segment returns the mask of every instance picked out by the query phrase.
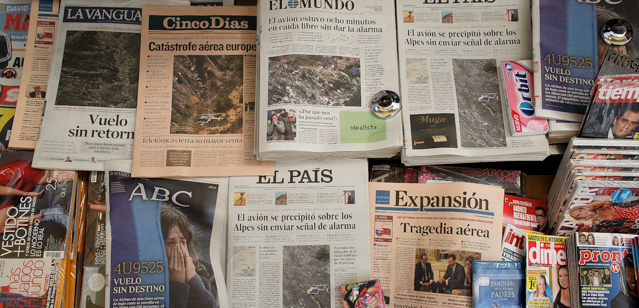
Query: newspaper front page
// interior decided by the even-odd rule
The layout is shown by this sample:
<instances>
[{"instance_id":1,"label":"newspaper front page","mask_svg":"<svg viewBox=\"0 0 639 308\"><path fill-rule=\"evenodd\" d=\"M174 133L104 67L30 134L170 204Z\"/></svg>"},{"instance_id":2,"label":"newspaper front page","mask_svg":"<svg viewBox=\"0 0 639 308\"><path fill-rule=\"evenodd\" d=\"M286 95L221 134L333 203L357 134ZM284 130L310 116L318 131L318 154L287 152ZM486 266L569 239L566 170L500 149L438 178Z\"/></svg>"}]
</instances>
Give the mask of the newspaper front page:
<instances>
[{"instance_id":1,"label":"newspaper front page","mask_svg":"<svg viewBox=\"0 0 639 308\"><path fill-rule=\"evenodd\" d=\"M201 176L240 176L273 174L273 163L257 161L253 152L255 116L256 39L256 7L167 7L145 6L142 11L143 26L141 44L140 77L132 176L140 177Z\"/></svg>"},{"instance_id":2,"label":"newspaper front page","mask_svg":"<svg viewBox=\"0 0 639 308\"><path fill-rule=\"evenodd\" d=\"M229 210L227 270L227 285L231 307L341 307L340 286L346 284L370 279L368 229L367 163L365 159L347 160L311 161L287 163L276 163L274 176L244 177L231 177L229 185Z\"/></svg>"},{"instance_id":3,"label":"newspaper front page","mask_svg":"<svg viewBox=\"0 0 639 308\"><path fill-rule=\"evenodd\" d=\"M70 0L62 2L55 40L54 52L46 95L44 113L34 155L34 166L42 168L104 171L104 160L131 159L133 150L135 111L138 90L141 19L141 6L145 4L164 5L189 5L187 0L136 1L128 0L109 1L89 0Z\"/></svg>"},{"instance_id":4,"label":"newspaper front page","mask_svg":"<svg viewBox=\"0 0 639 308\"><path fill-rule=\"evenodd\" d=\"M389 297L388 307L472 307L472 301L472 264L474 260L493 261L500 261L500 248L502 235L503 195L503 188L478 184L460 183L405 184L393 183L371 183L369 185L370 214L369 219L370 230L372 278L381 280L384 294Z\"/></svg>"},{"instance_id":5,"label":"newspaper front page","mask_svg":"<svg viewBox=\"0 0 639 308\"><path fill-rule=\"evenodd\" d=\"M297 159L330 155L345 157L389 157L398 153L402 145L401 119L399 115L388 118L380 118L371 112L371 100L380 90L390 90L398 93L399 88L397 70L395 20L393 15L394 1L388 0L294 1L277 0L258 2L259 43L258 48L258 102L257 125L258 159L284 160L293 157Z\"/></svg>"},{"instance_id":6,"label":"newspaper front page","mask_svg":"<svg viewBox=\"0 0 639 308\"><path fill-rule=\"evenodd\" d=\"M27 46L32 47L26 49L22 67L23 71L20 83L24 86L20 86L18 93L12 132L9 142L9 148L34 150L36 143L46 96L46 87L48 82L54 46L54 40L56 32L56 25L58 21L59 0L32 0L31 7L30 25L27 37Z\"/></svg>"},{"instance_id":7,"label":"newspaper front page","mask_svg":"<svg viewBox=\"0 0 639 308\"><path fill-rule=\"evenodd\" d=\"M110 161L106 164L107 186L107 223L106 244L108 248L106 256L106 307L119 308L207 307L216 308L228 306L224 269L226 265L226 235L228 178L199 178L195 181L191 180L155 179L130 178L131 161Z\"/></svg>"},{"instance_id":8,"label":"newspaper front page","mask_svg":"<svg viewBox=\"0 0 639 308\"><path fill-rule=\"evenodd\" d=\"M514 0L454 3L443 4L435 1L399 0L397 6L399 64L403 112L405 141L403 157L459 155L474 161L493 155L512 155L548 149L547 140L542 136L512 137L503 107L497 71L499 60L513 60L530 59L532 55L530 5L528 1ZM531 86L521 82L521 91L533 91ZM525 96L530 100L531 92Z\"/></svg>"}]
</instances>

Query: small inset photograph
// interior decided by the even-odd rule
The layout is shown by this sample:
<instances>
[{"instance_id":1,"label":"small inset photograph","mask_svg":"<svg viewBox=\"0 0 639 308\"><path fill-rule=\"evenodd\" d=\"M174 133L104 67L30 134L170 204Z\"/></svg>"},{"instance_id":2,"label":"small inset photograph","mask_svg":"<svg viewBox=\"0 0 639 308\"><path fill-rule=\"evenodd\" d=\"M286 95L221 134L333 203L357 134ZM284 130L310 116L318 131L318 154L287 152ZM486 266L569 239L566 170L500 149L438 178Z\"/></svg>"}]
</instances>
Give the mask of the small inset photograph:
<instances>
[{"instance_id":1,"label":"small inset photograph","mask_svg":"<svg viewBox=\"0 0 639 308\"><path fill-rule=\"evenodd\" d=\"M497 72L496 61L492 59L453 59L453 70L459 116L461 147L468 148L507 147L506 136Z\"/></svg>"},{"instance_id":2,"label":"small inset photograph","mask_svg":"<svg viewBox=\"0 0 639 308\"><path fill-rule=\"evenodd\" d=\"M327 308L332 307L330 297L331 288L330 283L330 245L301 245L297 246L283 246L283 272L282 279L283 283L282 306L288 308L306 307Z\"/></svg>"},{"instance_id":3,"label":"small inset photograph","mask_svg":"<svg viewBox=\"0 0 639 308\"><path fill-rule=\"evenodd\" d=\"M234 192L234 206L245 206L246 204L246 192Z\"/></svg>"},{"instance_id":4,"label":"small inset photograph","mask_svg":"<svg viewBox=\"0 0 639 308\"><path fill-rule=\"evenodd\" d=\"M241 134L243 130L243 56L239 55L174 55L173 68L171 123L170 134Z\"/></svg>"},{"instance_id":5,"label":"small inset photograph","mask_svg":"<svg viewBox=\"0 0 639 308\"><path fill-rule=\"evenodd\" d=\"M452 11L442 11L441 13L442 19L442 23L453 23L453 15Z\"/></svg>"},{"instance_id":6,"label":"small inset photograph","mask_svg":"<svg viewBox=\"0 0 639 308\"><path fill-rule=\"evenodd\" d=\"M414 262L414 280L413 291L436 293L466 296L471 296L472 286L473 261L477 260L481 260L481 253L458 250L434 249L417 248L415 251Z\"/></svg>"},{"instance_id":7,"label":"small inset photograph","mask_svg":"<svg viewBox=\"0 0 639 308\"><path fill-rule=\"evenodd\" d=\"M457 148L457 131L455 121L455 114L416 114L410 115L411 131L411 144L413 149L447 148Z\"/></svg>"},{"instance_id":8,"label":"small inset photograph","mask_svg":"<svg viewBox=\"0 0 639 308\"><path fill-rule=\"evenodd\" d=\"M414 23L414 11L410 10L403 10L403 22L408 23Z\"/></svg>"},{"instance_id":9,"label":"small inset photograph","mask_svg":"<svg viewBox=\"0 0 639 308\"><path fill-rule=\"evenodd\" d=\"M275 200L274 200L276 205L287 205L287 192L275 192Z\"/></svg>"},{"instance_id":10,"label":"small inset photograph","mask_svg":"<svg viewBox=\"0 0 639 308\"><path fill-rule=\"evenodd\" d=\"M29 98L45 99L46 97L46 87L48 87L44 84L28 84L27 86L26 97Z\"/></svg>"},{"instance_id":11,"label":"small inset photograph","mask_svg":"<svg viewBox=\"0 0 639 308\"><path fill-rule=\"evenodd\" d=\"M507 18L508 22L515 22L519 21L518 14L518 9L508 9L506 13L507 13Z\"/></svg>"},{"instance_id":12,"label":"small inset photograph","mask_svg":"<svg viewBox=\"0 0 639 308\"><path fill-rule=\"evenodd\" d=\"M232 265L233 269L232 273L234 277L254 277L256 274L256 246L234 246L232 254Z\"/></svg>"},{"instance_id":13,"label":"small inset photograph","mask_svg":"<svg viewBox=\"0 0 639 308\"><path fill-rule=\"evenodd\" d=\"M54 40L55 30L55 22L47 21L37 21L36 26L36 33L35 44L52 45Z\"/></svg>"},{"instance_id":14,"label":"small inset photograph","mask_svg":"<svg viewBox=\"0 0 639 308\"><path fill-rule=\"evenodd\" d=\"M411 58L406 58L406 74L408 84L426 84L429 82L428 61L427 59Z\"/></svg>"},{"instance_id":15,"label":"small inset photograph","mask_svg":"<svg viewBox=\"0 0 639 308\"><path fill-rule=\"evenodd\" d=\"M344 200L344 204L355 204L355 190L344 190L343 193Z\"/></svg>"},{"instance_id":16,"label":"small inset photograph","mask_svg":"<svg viewBox=\"0 0 639 308\"><path fill-rule=\"evenodd\" d=\"M244 111L246 112L251 111L255 111L255 102L246 102L244 105Z\"/></svg>"},{"instance_id":17,"label":"small inset photograph","mask_svg":"<svg viewBox=\"0 0 639 308\"><path fill-rule=\"evenodd\" d=\"M581 276L581 281L582 285L589 286L611 286L612 284L611 277L610 268L606 267L586 268L582 267L579 269L582 271Z\"/></svg>"},{"instance_id":18,"label":"small inset photograph","mask_svg":"<svg viewBox=\"0 0 639 308\"><path fill-rule=\"evenodd\" d=\"M284 104L326 106L361 106L361 67L359 58L351 57L315 55L286 55L286 56L269 57L268 102L269 106Z\"/></svg>"},{"instance_id":19,"label":"small inset photograph","mask_svg":"<svg viewBox=\"0 0 639 308\"><path fill-rule=\"evenodd\" d=\"M294 109L273 109L268 112L267 129L267 142L279 140L284 141L296 141L296 113Z\"/></svg>"}]
</instances>

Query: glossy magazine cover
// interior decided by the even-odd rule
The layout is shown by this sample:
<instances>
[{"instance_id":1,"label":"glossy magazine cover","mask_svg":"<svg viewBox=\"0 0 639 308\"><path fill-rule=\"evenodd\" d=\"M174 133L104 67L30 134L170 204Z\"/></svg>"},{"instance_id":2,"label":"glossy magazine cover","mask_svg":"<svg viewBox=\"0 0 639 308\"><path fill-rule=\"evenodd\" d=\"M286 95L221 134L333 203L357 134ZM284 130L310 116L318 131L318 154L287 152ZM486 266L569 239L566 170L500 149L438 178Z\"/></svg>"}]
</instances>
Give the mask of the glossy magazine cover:
<instances>
[{"instance_id":1,"label":"glossy magazine cover","mask_svg":"<svg viewBox=\"0 0 639 308\"><path fill-rule=\"evenodd\" d=\"M628 235L605 233L584 233L578 232L573 237L576 247L576 257L578 262L576 271L579 275L579 279L572 279L579 291L579 298L582 306L593 307L635 307L637 302L637 287L635 276L634 256L632 252L631 241L634 236Z\"/></svg>"},{"instance_id":2,"label":"glossy magazine cover","mask_svg":"<svg viewBox=\"0 0 639 308\"><path fill-rule=\"evenodd\" d=\"M567 283L567 264L566 243L567 237L535 234L527 234L526 243L527 260L526 267L526 307L531 308L538 308L555 307L557 300L561 301L561 286L562 282Z\"/></svg>"},{"instance_id":3,"label":"glossy magazine cover","mask_svg":"<svg viewBox=\"0 0 639 308\"><path fill-rule=\"evenodd\" d=\"M146 179L130 178L128 172L112 171L107 163L108 178L107 243L111 247L107 259L107 307L147 306L152 307L220 307L220 297L226 296L225 290L220 293L218 287L224 286L220 260L221 250L213 247L212 237L216 207L227 208L217 202L218 194L227 194L219 191L220 184L161 179ZM224 233L215 235L216 238L223 237Z\"/></svg>"},{"instance_id":4,"label":"glossy magazine cover","mask_svg":"<svg viewBox=\"0 0 639 308\"><path fill-rule=\"evenodd\" d=\"M73 207L75 171L45 170L33 168L31 164L33 152L5 152L0 155L0 186L5 192L0 197L0 229L3 233L0 245L0 258L63 258L65 253L69 227L72 215Z\"/></svg>"}]
</instances>

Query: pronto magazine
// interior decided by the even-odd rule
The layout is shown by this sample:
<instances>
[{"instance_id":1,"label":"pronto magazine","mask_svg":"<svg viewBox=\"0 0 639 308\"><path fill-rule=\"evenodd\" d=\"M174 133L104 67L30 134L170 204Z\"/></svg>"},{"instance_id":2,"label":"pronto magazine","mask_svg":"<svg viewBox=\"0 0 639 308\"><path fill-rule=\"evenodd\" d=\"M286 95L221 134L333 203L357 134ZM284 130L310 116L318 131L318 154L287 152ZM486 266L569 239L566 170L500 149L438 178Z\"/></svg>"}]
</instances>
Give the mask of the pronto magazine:
<instances>
[{"instance_id":1,"label":"pronto magazine","mask_svg":"<svg viewBox=\"0 0 639 308\"><path fill-rule=\"evenodd\" d=\"M631 241L634 235L629 235L606 233L586 233L578 232L570 236L568 243L569 256L575 260L569 264L570 272L579 276L570 279L570 289L574 299L579 303L576 307L634 307L637 302L637 294L634 255L631 248Z\"/></svg>"},{"instance_id":2,"label":"pronto magazine","mask_svg":"<svg viewBox=\"0 0 639 308\"><path fill-rule=\"evenodd\" d=\"M107 280L106 307L137 307L141 305L148 307L228 307L223 271L225 255L227 196L227 178L203 179L197 182L162 179L149 180L130 177L131 161L109 161L106 166L108 192L107 197L107 247L106 274Z\"/></svg>"}]
</instances>

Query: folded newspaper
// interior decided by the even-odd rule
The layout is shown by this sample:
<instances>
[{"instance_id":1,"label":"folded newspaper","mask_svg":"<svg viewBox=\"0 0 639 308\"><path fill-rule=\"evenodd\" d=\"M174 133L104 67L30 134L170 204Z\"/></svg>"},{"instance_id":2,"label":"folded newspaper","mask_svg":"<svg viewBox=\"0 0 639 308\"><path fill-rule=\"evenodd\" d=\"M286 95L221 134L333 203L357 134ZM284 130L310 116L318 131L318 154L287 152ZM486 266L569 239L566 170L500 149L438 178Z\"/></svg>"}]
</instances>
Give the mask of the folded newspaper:
<instances>
[{"instance_id":1,"label":"folded newspaper","mask_svg":"<svg viewBox=\"0 0 639 308\"><path fill-rule=\"evenodd\" d=\"M256 40L256 9L244 6L226 7L189 7L145 6L142 10L142 30L140 72L132 175L136 177L205 176L225 176L264 175L273 173L273 163L269 161L257 161L253 153L255 113Z\"/></svg>"},{"instance_id":2,"label":"folded newspaper","mask_svg":"<svg viewBox=\"0 0 639 308\"><path fill-rule=\"evenodd\" d=\"M132 159L139 66L141 19L141 6L145 4L162 5L189 5L188 0L126 0L110 1L88 0L68 0L61 4L59 21L57 27L54 51L46 94L44 113L33 162L35 167L53 169L93 170L104 171L104 161L118 159Z\"/></svg>"},{"instance_id":3,"label":"folded newspaper","mask_svg":"<svg viewBox=\"0 0 639 308\"><path fill-rule=\"evenodd\" d=\"M130 177L131 161L108 161L106 165L108 191L107 198L107 247L106 274L107 280L106 307L228 307L223 271L225 259L227 178L203 179L199 182L159 179L146 180Z\"/></svg>"},{"instance_id":4,"label":"folded newspaper","mask_svg":"<svg viewBox=\"0 0 639 308\"><path fill-rule=\"evenodd\" d=\"M381 90L399 92L394 9L394 0L306 1L258 1L258 69L256 113L256 153L260 160L279 160L319 158L390 157L398 153L402 144L401 116L397 115L387 118L378 117L371 110L371 100Z\"/></svg>"},{"instance_id":5,"label":"folded newspaper","mask_svg":"<svg viewBox=\"0 0 639 308\"><path fill-rule=\"evenodd\" d=\"M404 146L402 152L402 162L407 165L435 164L492 161L542 160L550 153L546 136L513 136L508 123L508 113L501 102L506 99L500 90L498 71L500 61L532 58L530 14L530 5L527 1L507 0L498 2L468 3L453 2L444 5L433 1L399 0L396 7L401 93L404 104L403 114L404 126Z\"/></svg>"},{"instance_id":6,"label":"folded newspaper","mask_svg":"<svg viewBox=\"0 0 639 308\"><path fill-rule=\"evenodd\" d=\"M342 304L339 287L345 284L370 279L368 229L367 163L365 159L345 159L345 160L275 163L275 176L231 177L229 185L229 208L227 272L227 285L231 307L322 307L341 308Z\"/></svg>"},{"instance_id":7,"label":"folded newspaper","mask_svg":"<svg viewBox=\"0 0 639 308\"><path fill-rule=\"evenodd\" d=\"M426 307L472 307L472 265L474 260L493 261L500 260L500 249L502 237L503 187L464 183L438 183L420 184L378 183L370 182L369 187L370 216L369 216L371 252L371 270L373 279L381 279L384 294L389 297L388 307L418 307L422 304Z\"/></svg>"}]
</instances>

